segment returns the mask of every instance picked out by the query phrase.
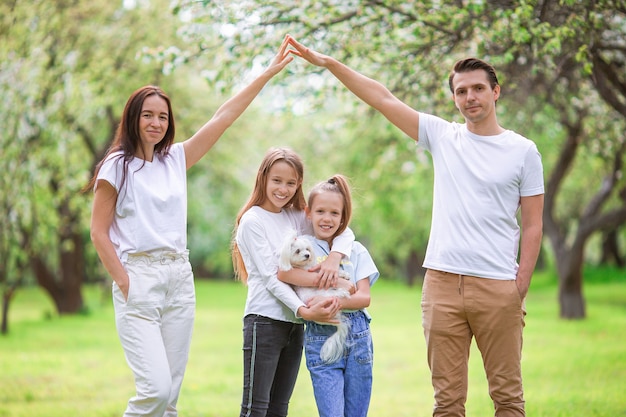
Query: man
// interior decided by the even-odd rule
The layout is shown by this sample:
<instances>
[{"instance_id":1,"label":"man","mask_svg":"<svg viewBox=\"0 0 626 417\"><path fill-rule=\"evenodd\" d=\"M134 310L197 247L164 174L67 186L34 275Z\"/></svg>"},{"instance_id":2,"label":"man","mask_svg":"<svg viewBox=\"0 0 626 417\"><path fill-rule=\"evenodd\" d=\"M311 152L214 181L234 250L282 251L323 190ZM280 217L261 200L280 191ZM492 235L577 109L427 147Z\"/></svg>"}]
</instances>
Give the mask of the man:
<instances>
[{"instance_id":1,"label":"man","mask_svg":"<svg viewBox=\"0 0 626 417\"><path fill-rule=\"evenodd\" d=\"M435 398L433 416L464 416L467 391L467 370L471 341L474 337L482 356L496 417L525 416L521 369L522 334L525 312L524 302L541 245L544 184L541 157L533 142L498 125L495 106L501 92L495 71L491 65L473 57L457 62L448 78L453 101L465 120L464 124L453 123L412 109L392 94L387 88L330 57L310 50L290 37L289 42L296 49L295 53L315 65L326 68L359 98L380 112L391 122L431 153L435 171L432 225L424 266L427 270L422 291L422 317ZM521 212L522 240L516 216L518 208Z\"/></svg>"}]
</instances>

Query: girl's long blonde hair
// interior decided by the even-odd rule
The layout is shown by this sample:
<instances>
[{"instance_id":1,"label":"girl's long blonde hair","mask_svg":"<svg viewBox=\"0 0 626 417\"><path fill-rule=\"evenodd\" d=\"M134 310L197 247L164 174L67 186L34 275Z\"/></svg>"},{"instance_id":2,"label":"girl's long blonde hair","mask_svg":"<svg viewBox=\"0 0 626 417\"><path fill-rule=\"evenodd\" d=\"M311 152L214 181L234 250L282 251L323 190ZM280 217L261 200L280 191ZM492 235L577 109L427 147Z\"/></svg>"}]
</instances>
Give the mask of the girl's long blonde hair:
<instances>
[{"instance_id":1,"label":"girl's long blonde hair","mask_svg":"<svg viewBox=\"0 0 626 417\"><path fill-rule=\"evenodd\" d=\"M304 210L306 206L302 185L304 174L304 166L301 158L292 149L281 147L283 148L271 148L265 155L258 170L254 187L250 197L240 210L236 218L231 243L231 253L235 277L245 283L247 283L248 274L240 252L236 242L236 233L242 217L252 206L261 205L267 200L267 180L270 170L275 163L280 162L284 162L290 165L295 171L298 178L299 184L294 195L283 208L293 208L297 210Z\"/></svg>"}]
</instances>

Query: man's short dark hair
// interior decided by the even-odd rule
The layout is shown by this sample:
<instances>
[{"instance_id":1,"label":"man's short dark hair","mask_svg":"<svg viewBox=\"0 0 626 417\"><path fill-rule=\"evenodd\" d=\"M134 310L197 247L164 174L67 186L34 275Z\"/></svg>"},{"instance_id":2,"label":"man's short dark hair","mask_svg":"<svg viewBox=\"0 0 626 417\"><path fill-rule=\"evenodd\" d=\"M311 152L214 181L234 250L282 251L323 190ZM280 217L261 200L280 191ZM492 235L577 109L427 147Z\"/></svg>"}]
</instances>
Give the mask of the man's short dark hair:
<instances>
[{"instance_id":1,"label":"man's short dark hair","mask_svg":"<svg viewBox=\"0 0 626 417\"><path fill-rule=\"evenodd\" d=\"M454 95L453 79L456 74L478 70L482 70L486 72L491 88L494 89L496 85L499 85L496 73L494 67L486 62L476 58L466 58L456 62L449 76L449 86L450 90Z\"/></svg>"}]
</instances>

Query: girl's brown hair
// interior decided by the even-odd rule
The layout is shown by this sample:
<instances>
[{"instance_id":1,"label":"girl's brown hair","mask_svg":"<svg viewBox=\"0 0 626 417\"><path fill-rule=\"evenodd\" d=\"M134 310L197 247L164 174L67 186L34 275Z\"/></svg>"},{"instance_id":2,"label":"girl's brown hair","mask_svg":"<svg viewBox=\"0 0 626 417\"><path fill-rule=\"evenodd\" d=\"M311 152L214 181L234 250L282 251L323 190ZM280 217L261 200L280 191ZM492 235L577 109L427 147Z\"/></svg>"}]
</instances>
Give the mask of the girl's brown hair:
<instances>
[{"instance_id":1,"label":"girl's brown hair","mask_svg":"<svg viewBox=\"0 0 626 417\"><path fill-rule=\"evenodd\" d=\"M236 218L231 247L231 253L235 275L239 279L246 284L248 275L242 258L236 243L236 233L242 217L251 207L263 204L267 198L267 180L270 170L275 163L280 162L284 162L290 165L294 170L298 178L299 184L294 195L284 207L299 210L304 210L306 205L302 185L304 173L304 166L302 160L295 152L288 148L271 148L266 154L262 161L257 173L255 184L252 192L248 200L240 210Z\"/></svg>"},{"instance_id":2,"label":"girl's brown hair","mask_svg":"<svg viewBox=\"0 0 626 417\"><path fill-rule=\"evenodd\" d=\"M343 233L350 223L352 212L352 203L351 192L348 179L344 176L340 174L336 174L326 181L321 182L317 184L310 190L308 200L308 206L310 210L313 206L314 200L320 194L324 192L334 192L340 194L343 199L342 221L339 227L332 237L332 239Z\"/></svg>"},{"instance_id":3,"label":"girl's brown hair","mask_svg":"<svg viewBox=\"0 0 626 417\"><path fill-rule=\"evenodd\" d=\"M137 153L138 148L142 148L142 154L145 154L139 130L139 122L144 101L151 96L156 95L163 99L167 103L168 111L168 127L163 139L159 143L155 145L154 151L155 157L162 157L168 154L169 148L173 144L175 135L175 125L170 98L157 86L149 85L140 88L131 94L126 104L112 143L102 160L96 166L93 176L88 183L83 189L84 192L92 190L96 182L98 173L105 160L114 152L121 152L119 158L123 158L124 162L124 167L120 190L124 183L126 178L129 163Z\"/></svg>"}]
</instances>

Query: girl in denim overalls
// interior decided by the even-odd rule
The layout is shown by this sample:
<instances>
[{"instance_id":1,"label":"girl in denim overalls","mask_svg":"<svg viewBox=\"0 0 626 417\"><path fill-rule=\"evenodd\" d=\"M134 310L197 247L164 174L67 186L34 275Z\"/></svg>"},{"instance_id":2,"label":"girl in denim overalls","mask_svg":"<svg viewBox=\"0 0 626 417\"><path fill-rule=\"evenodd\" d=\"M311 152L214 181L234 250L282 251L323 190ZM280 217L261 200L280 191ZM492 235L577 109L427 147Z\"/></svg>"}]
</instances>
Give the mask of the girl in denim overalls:
<instances>
[{"instance_id":1,"label":"girl in denim overalls","mask_svg":"<svg viewBox=\"0 0 626 417\"><path fill-rule=\"evenodd\" d=\"M342 319L350 326L343 355L339 360L331 363L325 362L320 355L321 349L327 339L337 331L336 326L307 321L304 342L307 367L311 375L316 403L320 417L367 417L372 385L373 347L369 324L371 319L365 308L370 305L370 287L379 278L379 273L367 249L361 243L354 241L349 258L344 258L341 263L341 268L349 274L356 290L350 297L339 299L342 309ZM327 181L318 184L310 191L306 213L312 224L315 237L307 236L311 241L315 250L318 263L326 259L331 250L331 246L335 236L348 226L352 210L350 189L346 178L341 175L336 175ZM296 276L303 273L296 270L279 272L279 279L298 285L304 285Z\"/></svg>"}]
</instances>

